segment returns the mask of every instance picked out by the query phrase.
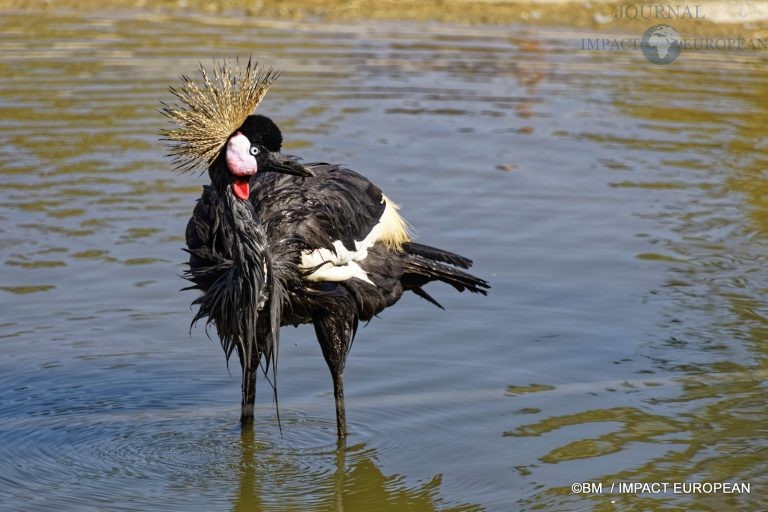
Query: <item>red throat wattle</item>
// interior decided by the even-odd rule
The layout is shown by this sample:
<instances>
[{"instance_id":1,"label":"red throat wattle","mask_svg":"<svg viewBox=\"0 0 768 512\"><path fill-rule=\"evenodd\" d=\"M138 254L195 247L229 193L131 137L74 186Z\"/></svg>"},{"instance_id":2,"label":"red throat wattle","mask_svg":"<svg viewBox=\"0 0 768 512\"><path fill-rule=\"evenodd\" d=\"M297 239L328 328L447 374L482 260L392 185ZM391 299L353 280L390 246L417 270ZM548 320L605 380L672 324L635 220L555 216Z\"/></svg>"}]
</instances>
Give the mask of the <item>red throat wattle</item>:
<instances>
[{"instance_id":1,"label":"red throat wattle","mask_svg":"<svg viewBox=\"0 0 768 512\"><path fill-rule=\"evenodd\" d=\"M233 180L232 186L234 194L241 200L246 201L249 199L249 194L250 188L249 184L250 180L250 176L233 176L234 182Z\"/></svg>"}]
</instances>

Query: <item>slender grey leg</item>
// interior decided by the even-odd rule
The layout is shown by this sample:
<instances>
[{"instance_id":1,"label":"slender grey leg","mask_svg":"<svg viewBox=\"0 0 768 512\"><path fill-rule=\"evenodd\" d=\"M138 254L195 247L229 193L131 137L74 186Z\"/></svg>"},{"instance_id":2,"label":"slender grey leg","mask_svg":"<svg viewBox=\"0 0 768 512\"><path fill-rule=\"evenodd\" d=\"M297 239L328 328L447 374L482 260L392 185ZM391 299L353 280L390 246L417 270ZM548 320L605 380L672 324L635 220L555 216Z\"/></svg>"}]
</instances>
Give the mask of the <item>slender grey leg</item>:
<instances>
[{"instance_id":1,"label":"slender grey leg","mask_svg":"<svg viewBox=\"0 0 768 512\"><path fill-rule=\"evenodd\" d=\"M258 362L258 356L255 349L256 347L252 345L251 349L253 353L241 355L242 367L242 390L241 413L241 423L245 426L252 426L253 422L256 387L257 373L259 367Z\"/></svg>"},{"instance_id":2,"label":"slender grey leg","mask_svg":"<svg viewBox=\"0 0 768 512\"><path fill-rule=\"evenodd\" d=\"M334 395L335 401L338 437L340 440L346 438L347 433L346 426L346 419L344 398L343 375L340 371L338 374L332 374L334 389Z\"/></svg>"},{"instance_id":3,"label":"slender grey leg","mask_svg":"<svg viewBox=\"0 0 768 512\"><path fill-rule=\"evenodd\" d=\"M357 317L351 316L334 315L329 313L316 315L313 319L316 333L325 359L331 373L333 382L337 424L337 434L339 439L344 439L347 434L343 382L343 372L353 336L357 326Z\"/></svg>"}]
</instances>

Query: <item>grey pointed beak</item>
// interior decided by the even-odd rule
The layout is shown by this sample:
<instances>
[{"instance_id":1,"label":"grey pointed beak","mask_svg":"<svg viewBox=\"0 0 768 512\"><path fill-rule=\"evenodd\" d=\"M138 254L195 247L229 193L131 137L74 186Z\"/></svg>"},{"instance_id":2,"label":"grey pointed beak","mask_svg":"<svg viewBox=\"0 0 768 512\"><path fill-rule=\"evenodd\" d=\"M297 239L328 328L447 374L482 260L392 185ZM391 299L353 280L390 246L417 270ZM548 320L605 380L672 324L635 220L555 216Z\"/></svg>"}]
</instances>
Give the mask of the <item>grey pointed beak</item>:
<instances>
[{"instance_id":1,"label":"grey pointed beak","mask_svg":"<svg viewBox=\"0 0 768 512\"><path fill-rule=\"evenodd\" d=\"M272 153L264 171L269 172L274 172L304 177L310 177L315 175L311 170L294 159L280 153Z\"/></svg>"}]
</instances>

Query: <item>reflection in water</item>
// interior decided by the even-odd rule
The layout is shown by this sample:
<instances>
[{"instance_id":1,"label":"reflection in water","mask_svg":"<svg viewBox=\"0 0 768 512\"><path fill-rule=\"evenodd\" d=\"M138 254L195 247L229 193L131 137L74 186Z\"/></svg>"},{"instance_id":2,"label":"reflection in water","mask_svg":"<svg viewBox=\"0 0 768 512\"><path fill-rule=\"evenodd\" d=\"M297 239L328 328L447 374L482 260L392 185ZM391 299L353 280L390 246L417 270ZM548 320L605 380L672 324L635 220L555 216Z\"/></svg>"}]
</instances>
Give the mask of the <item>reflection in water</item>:
<instances>
[{"instance_id":1,"label":"reflection in water","mask_svg":"<svg viewBox=\"0 0 768 512\"><path fill-rule=\"evenodd\" d=\"M252 511L259 511L265 509L260 498L262 494L259 483L256 478L257 473L262 473L257 463L257 448L253 430L248 428L242 430L240 448L241 452L240 459L238 466L238 489L237 494L233 503L233 511L237 512Z\"/></svg>"},{"instance_id":2,"label":"reflection in water","mask_svg":"<svg viewBox=\"0 0 768 512\"><path fill-rule=\"evenodd\" d=\"M422 485L409 486L400 475L385 476L375 462L377 451L362 444L348 447L342 440L335 450L317 454L305 453L297 459L274 453L256 438L252 429L244 429L241 436L238 489L231 508L235 512L252 512L274 508L282 510L303 510L344 512L361 511L381 512L410 510L417 512L441 511L452 512L466 512L482 510L478 505L446 506L438 495L442 479L439 474ZM302 457L318 457L335 470L329 472L319 468L313 470L303 467ZM312 496L302 496L306 490L303 480L311 480ZM272 497L265 501L264 496Z\"/></svg>"}]
</instances>

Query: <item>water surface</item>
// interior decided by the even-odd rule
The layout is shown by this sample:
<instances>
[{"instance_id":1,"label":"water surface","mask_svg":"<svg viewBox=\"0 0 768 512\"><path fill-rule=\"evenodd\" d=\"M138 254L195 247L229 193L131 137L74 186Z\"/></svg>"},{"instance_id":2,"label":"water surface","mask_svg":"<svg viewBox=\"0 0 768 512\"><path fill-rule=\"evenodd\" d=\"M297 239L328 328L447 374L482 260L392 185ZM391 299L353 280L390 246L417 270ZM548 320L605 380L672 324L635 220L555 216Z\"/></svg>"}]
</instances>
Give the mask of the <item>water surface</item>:
<instances>
[{"instance_id":1,"label":"water surface","mask_svg":"<svg viewBox=\"0 0 768 512\"><path fill-rule=\"evenodd\" d=\"M581 34L539 28L503 27L470 28L436 24L298 24L231 17L53 13L37 16L7 12L0 20L0 313L0 501L7 510L581 510L765 510L767 465L765 388L768 323L765 264L768 253L768 148L764 135L768 78L765 54L684 54L672 67L655 67L638 53L579 51ZM179 293L184 226L206 177L172 174L156 135L165 124L156 108L178 76L215 57L252 54L285 71L261 107L282 126L289 151L309 159L342 162L365 173L398 202L423 241L470 256L494 288L488 297L467 296L436 284L430 292L448 309L440 312L416 297L407 297L359 332L345 372L350 436L346 448L337 449L330 379L311 328L284 329L279 361L282 435L265 385L258 398L255 434L242 436L239 427L239 376L236 364L228 374L220 347L199 328L188 334L193 292ZM751 481L751 495L573 495L569 486L576 481Z\"/></svg>"}]
</instances>

